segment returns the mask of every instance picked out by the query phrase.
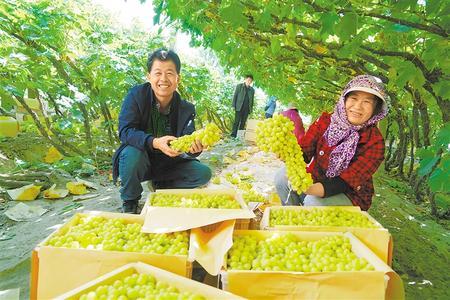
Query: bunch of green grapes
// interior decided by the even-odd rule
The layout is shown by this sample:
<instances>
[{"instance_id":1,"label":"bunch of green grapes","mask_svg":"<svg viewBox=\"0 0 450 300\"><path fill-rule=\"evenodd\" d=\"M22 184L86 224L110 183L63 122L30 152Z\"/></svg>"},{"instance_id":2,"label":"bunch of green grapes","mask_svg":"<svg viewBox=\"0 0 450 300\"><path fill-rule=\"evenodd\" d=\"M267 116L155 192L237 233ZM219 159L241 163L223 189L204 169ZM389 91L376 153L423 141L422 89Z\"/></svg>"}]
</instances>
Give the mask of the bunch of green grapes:
<instances>
[{"instance_id":1,"label":"bunch of green grapes","mask_svg":"<svg viewBox=\"0 0 450 300\"><path fill-rule=\"evenodd\" d=\"M248 182L244 182L242 181L237 185L238 189L239 189L243 191L248 191L252 189L253 187L254 186L250 183Z\"/></svg>"},{"instance_id":2,"label":"bunch of green grapes","mask_svg":"<svg viewBox=\"0 0 450 300\"><path fill-rule=\"evenodd\" d=\"M174 140L170 142L170 147L174 150L181 152L188 152L190 148L195 141L195 140L199 140L204 147L209 147L214 145L220 140L221 136L221 132L217 125L213 123L209 123L202 129L197 130L189 135L185 135Z\"/></svg>"},{"instance_id":3,"label":"bunch of green grapes","mask_svg":"<svg viewBox=\"0 0 450 300\"><path fill-rule=\"evenodd\" d=\"M258 240L253 236L247 235L234 237L233 245L228 254L227 263L228 269L246 270L309 272L348 271L371 271L375 268L364 258L359 258L352 252L350 240L346 237L339 235L324 237L315 241L305 241L299 240L296 235L290 234L278 235L276 234L265 240Z\"/></svg>"},{"instance_id":4,"label":"bunch of green grapes","mask_svg":"<svg viewBox=\"0 0 450 300\"><path fill-rule=\"evenodd\" d=\"M240 209L241 207L239 203L235 199L232 195L222 194L209 194L195 193L187 195L176 194L162 193L153 193L150 198L150 205L153 206L174 207L197 208L208 208L231 209Z\"/></svg>"},{"instance_id":5,"label":"bunch of green grapes","mask_svg":"<svg viewBox=\"0 0 450 300\"><path fill-rule=\"evenodd\" d=\"M79 298L80 300L115 299L170 299L201 300L206 298L200 295L189 292L182 292L177 288L163 281L158 280L153 276L149 274L139 274L136 273L116 280L110 284L99 285L95 290L89 292L81 295Z\"/></svg>"},{"instance_id":6,"label":"bunch of green grapes","mask_svg":"<svg viewBox=\"0 0 450 300\"><path fill-rule=\"evenodd\" d=\"M141 233L141 229L142 225L138 223L128 223L123 219L109 219L99 216L82 216L75 225L69 227L67 231L63 231L49 239L47 245L58 247L93 249L111 251L138 252L174 255L187 255L188 250L189 239L187 231L164 234L155 234Z\"/></svg>"},{"instance_id":7,"label":"bunch of green grapes","mask_svg":"<svg viewBox=\"0 0 450 300\"><path fill-rule=\"evenodd\" d=\"M283 225L314 226L326 226L347 227L370 228L378 228L378 226L368 219L368 217L359 212L350 211L340 208L330 208L322 209L314 208L310 210L303 209L301 210L286 209L281 208L277 209L271 210L270 215L270 226Z\"/></svg>"},{"instance_id":8,"label":"bunch of green grapes","mask_svg":"<svg viewBox=\"0 0 450 300\"><path fill-rule=\"evenodd\" d=\"M212 177L211 182L218 185L219 184L221 184L221 180L220 177L217 176L213 178Z\"/></svg>"},{"instance_id":9,"label":"bunch of green grapes","mask_svg":"<svg viewBox=\"0 0 450 300\"><path fill-rule=\"evenodd\" d=\"M238 173L234 174L234 173L229 172L225 174L225 179L229 182L234 185L238 185L241 181L240 177Z\"/></svg>"},{"instance_id":10,"label":"bunch of green grapes","mask_svg":"<svg viewBox=\"0 0 450 300\"><path fill-rule=\"evenodd\" d=\"M299 194L305 191L311 186L313 182L310 174L306 172L306 163L304 162L302 149L298 144L297 140L294 134L293 135L294 126L293 122L280 114L259 123L256 130L256 144L262 151L275 153L279 158L285 162L287 172L287 176L294 190Z\"/></svg>"},{"instance_id":11,"label":"bunch of green grapes","mask_svg":"<svg viewBox=\"0 0 450 300\"><path fill-rule=\"evenodd\" d=\"M242 189L241 186L250 186L250 188L252 187L250 182L253 182L254 180L254 176L249 174L250 175L240 173L236 173L228 172L225 175L225 179L229 182L234 185L238 185L238 187Z\"/></svg>"},{"instance_id":12,"label":"bunch of green grapes","mask_svg":"<svg viewBox=\"0 0 450 300\"><path fill-rule=\"evenodd\" d=\"M257 192L253 189L250 189L246 191L241 195L246 203L251 202L261 202L265 203L266 201L265 197Z\"/></svg>"}]
</instances>

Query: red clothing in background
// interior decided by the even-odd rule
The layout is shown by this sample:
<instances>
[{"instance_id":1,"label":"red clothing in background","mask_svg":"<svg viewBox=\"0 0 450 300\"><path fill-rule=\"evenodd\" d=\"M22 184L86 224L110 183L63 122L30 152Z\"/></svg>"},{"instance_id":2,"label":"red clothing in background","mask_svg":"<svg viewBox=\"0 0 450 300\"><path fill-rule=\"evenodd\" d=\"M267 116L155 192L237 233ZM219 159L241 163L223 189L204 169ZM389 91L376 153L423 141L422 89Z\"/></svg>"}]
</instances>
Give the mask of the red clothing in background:
<instances>
[{"instance_id":1,"label":"red clothing in background","mask_svg":"<svg viewBox=\"0 0 450 300\"><path fill-rule=\"evenodd\" d=\"M339 177L350 187L344 192L355 206L360 206L362 210L367 210L370 208L374 191L372 176L376 171L381 163L384 159L384 140L378 128L374 125L359 130L360 137L355 154L350 163L347 169L342 172ZM331 114L323 113L321 117L312 124L301 140L300 144L302 148L306 163L312 161L307 170L312 175L314 182L320 182L327 179L325 175L328 166L330 153L335 147L328 146L323 135L330 123Z\"/></svg>"},{"instance_id":2,"label":"red clothing in background","mask_svg":"<svg viewBox=\"0 0 450 300\"><path fill-rule=\"evenodd\" d=\"M293 108L289 109L286 109L288 110L281 112L282 115L288 118L293 122L295 127L294 130L294 135L296 136L298 144L302 143L301 142L302 137L304 136L305 132L302 120L299 114L297 109Z\"/></svg>"}]
</instances>

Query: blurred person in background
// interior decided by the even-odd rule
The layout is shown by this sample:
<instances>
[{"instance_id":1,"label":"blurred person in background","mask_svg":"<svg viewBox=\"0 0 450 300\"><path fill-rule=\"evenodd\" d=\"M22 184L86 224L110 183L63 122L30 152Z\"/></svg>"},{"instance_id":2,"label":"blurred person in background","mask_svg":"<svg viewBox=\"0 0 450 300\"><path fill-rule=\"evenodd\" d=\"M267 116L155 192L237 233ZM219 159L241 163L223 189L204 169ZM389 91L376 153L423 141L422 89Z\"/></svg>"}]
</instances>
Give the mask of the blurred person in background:
<instances>
[{"instance_id":1,"label":"blurred person in background","mask_svg":"<svg viewBox=\"0 0 450 300\"><path fill-rule=\"evenodd\" d=\"M282 115L290 119L294 124L294 132L293 132L297 139L298 144L300 144L301 140L305 133L305 128L304 130L303 122L300 116L296 107L295 103L291 102L288 105L288 107L285 111L281 112Z\"/></svg>"},{"instance_id":2,"label":"blurred person in background","mask_svg":"<svg viewBox=\"0 0 450 300\"><path fill-rule=\"evenodd\" d=\"M274 96L270 96L264 108L265 112L265 118L272 118L273 115L275 111L277 103L277 98Z\"/></svg>"},{"instance_id":3,"label":"blurred person in background","mask_svg":"<svg viewBox=\"0 0 450 300\"><path fill-rule=\"evenodd\" d=\"M249 114L251 114L253 109L254 101L254 97L255 91L252 86L253 82L253 76L250 74L245 76L244 82L237 85L234 94L233 98L232 105L235 111L235 116L231 136L236 138L238 129L241 130L245 129L246 122Z\"/></svg>"}]
</instances>

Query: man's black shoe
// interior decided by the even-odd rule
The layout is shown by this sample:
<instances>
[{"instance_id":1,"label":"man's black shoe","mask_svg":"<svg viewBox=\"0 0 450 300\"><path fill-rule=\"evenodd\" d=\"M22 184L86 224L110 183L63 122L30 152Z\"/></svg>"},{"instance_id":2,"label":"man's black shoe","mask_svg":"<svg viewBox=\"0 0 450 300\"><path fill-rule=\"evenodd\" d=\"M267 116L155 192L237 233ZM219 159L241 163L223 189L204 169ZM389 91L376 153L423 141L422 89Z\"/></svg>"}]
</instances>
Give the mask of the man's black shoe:
<instances>
[{"instance_id":1,"label":"man's black shoe","mask_svg":"<svg viewBox=\"0 0 450 300\"><path fill-rule=\"evenodd\" d=\"M138 201L124 201L122 207L122 213L137 214L138 205Z\"/></svg>"}]
</instances>

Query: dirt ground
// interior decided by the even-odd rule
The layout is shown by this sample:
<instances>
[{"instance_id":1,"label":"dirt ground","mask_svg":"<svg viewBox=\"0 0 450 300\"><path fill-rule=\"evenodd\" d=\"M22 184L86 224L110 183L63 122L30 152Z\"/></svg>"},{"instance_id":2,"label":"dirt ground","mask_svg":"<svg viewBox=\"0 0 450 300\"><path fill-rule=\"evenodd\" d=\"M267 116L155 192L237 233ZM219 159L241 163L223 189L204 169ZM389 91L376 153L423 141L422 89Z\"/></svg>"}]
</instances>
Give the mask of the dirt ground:
<instances>
[{"instance_id":1,"label":"dirt ground","mask_svg":"<svg viewBox=\"0 0 450 300\"><path fill-rule=\"evenodd\" d=\"M394 238L394 268L402 277L408 299L450 299L448 287L449 277L449 238L448 223L438 223L430 217L426 211L406 200L408 192L405 188L399 189L400 183L393 184L393 180L381 171L375 177L376 194L373 205L369 212L373 216L391 232ZM36 200L27 204L41 206L49 211L36 220L27 222L16 222L7 218L4 213L9 208L17 204L13 201L0 201L0 236L12 237L0 241L0 291L8 289L20 288L22 299L29 299L30 254L33 248L59 226L68 220L74 213L86 210L94 210L118 212L120 208L118 188L112 185L105 176L86 178L99 184L98 197L78 202L82 206L74 207L70 197L62 200ZM273 156L259 152L256 148L247 146L236 140L228 140L210 151L203 153L199 159L208 164L221 179L220 185L210 183L209 187L233 186L224 179L226 173L239 173L253 176L252 185L260 193L268 197L274 190L273 176L282 163ZM144 183L144 198L149 192Z\"/></svg>"}]
</instances>

